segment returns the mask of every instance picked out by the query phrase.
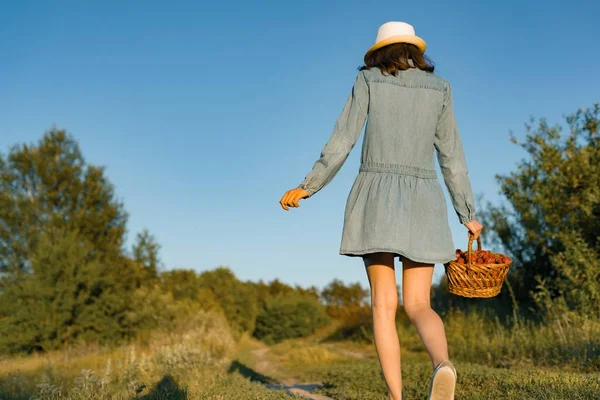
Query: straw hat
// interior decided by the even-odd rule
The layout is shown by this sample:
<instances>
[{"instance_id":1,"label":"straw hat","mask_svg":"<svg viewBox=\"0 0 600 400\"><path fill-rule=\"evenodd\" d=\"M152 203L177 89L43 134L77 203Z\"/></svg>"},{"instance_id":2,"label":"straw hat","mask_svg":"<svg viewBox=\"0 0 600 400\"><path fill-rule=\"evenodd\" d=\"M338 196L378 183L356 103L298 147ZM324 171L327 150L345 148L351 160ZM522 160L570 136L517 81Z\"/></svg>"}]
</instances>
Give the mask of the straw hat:
<instances>
[{"instance_id":1,"label":"straw hat","mask_svg":"<svg viewBox=\"0 0 600 400\"><path fill-rule=\"evenodd\" d=\"M385 23L379 27L375 43L365 54L365 58L374 51L382 47L395 43L399 43L401 42L414 44L419 48L422 53L424 53L426 48L426 42L415 34L414 27L408 23L396 21L391 21L386 23Z\"/></svg>"}]
</instances>

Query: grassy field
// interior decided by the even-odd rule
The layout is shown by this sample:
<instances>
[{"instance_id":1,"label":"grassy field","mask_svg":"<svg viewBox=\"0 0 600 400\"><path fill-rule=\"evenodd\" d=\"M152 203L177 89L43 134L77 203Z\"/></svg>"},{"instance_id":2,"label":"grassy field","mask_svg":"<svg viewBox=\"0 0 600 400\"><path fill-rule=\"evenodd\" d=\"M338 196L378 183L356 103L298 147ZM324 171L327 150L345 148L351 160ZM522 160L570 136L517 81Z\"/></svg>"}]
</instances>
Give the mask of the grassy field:
<instances>
[{"instance_id":1,"label":"grassy field","mask_svg":"<svg viewBox=\"0 0 600 400\"><path fill-rule=\"evenodd\" d=\"M336 399L376 399L387 400L385 384L379 366L374 347L369 344L362 345L346 342L323 342L319 336L307 339L291 340L269 347L247 339L239 343L242 349L236 357L252 370L262 374L257 379L273 380L286 382L288 387L307 385L316 386L311 392ZM563 368L536 366L523 363L519 366L491 367L487 365L490 361L485 357L478 363L455 360L458 376L456 400L511 399L600 399L600 373L595 372L567 371ZM424 349L402 350L402 369L403 387L407 399L425 399L432 370L429 358Z\"/></svg>"},{"instance_id":2,"label":"grassy field","mask_svg":"<svg viewBox=\"0 0 600 400\"><path fill-rule=\"evenodd\" d=\"M204 313L180 327L174 333L154 332L141 341L116 348L104 348L87 346L36 356L5 359L0 362L0 399L77 399L278 399L311 398L316 400L337 399L386 399L386 389L373 344L328 340L336 326L332 325L308 338L287 340L270 347L246 335L236 342L230 333L226 321L219 315ZM515 328L502 334L479 321L477 317L457 314L446 325L453 360L458 372L456 400L507 399L600 399L600 375L597 368L599 355L596 338L591 336L595 328L562 326L563 332L549 325L536 334L532 328ZM431 372L431 364L414 330L400 326L404 392L408 399L425 399Z\"/></svg>"},{"instance_id":3,"label":"grassy field","mask_svg":"<svg viewBox=\"0 0 600 400\"><path fill-rule=\"evenodd\" d=\"M294 398L266 388L263 384L248 379L236 366L235 356L236 346L224 317L209 313L199 313L194 321L188 321L172 333L153 332L142 341L113 349L85 346L37 356L5 359L0 362L0 400L59 399L79 400L138 399L153 400L164 399L267 399Z\"/></svg>"}]
</instances>

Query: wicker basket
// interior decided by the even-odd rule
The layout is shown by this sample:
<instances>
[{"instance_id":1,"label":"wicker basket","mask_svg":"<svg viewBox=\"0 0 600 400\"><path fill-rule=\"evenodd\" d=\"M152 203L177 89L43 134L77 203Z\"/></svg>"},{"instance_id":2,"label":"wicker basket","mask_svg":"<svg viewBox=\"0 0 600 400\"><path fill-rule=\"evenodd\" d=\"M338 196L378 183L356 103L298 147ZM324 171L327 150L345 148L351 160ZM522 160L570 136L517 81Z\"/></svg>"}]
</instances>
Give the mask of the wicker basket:
<instances>
[{"instance_id":1,"label":"wicker basket","mask_svg":"<svg viewBox=\"0 0 600 400\"><path fill-rule=\"evenodd\" d=\"M450 293L465 297L474 298L488 298L493 297L499 294L502 286L512 262L497 264L479 264L472 260L472 249L473 235L468 231L469 240L466 264L460 264L455 260L449 262L444 265L446 274L448 281L448 289ZM480 237L477 237L478 250L482 250Z\"/></svg>"}]
</instances>

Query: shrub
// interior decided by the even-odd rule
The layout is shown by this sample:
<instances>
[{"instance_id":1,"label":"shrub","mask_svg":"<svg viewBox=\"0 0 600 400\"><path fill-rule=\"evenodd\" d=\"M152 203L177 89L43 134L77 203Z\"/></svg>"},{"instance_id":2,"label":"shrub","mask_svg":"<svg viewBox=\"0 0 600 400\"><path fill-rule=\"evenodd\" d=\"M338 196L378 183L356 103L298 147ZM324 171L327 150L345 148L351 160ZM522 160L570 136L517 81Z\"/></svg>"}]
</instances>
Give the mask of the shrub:
<instances>
[{"instance_id":1,"label":"shrub","mask_svg":"<svg viewBox=\"0 0 600 400\"><path fill-rule=\"evenodd\" d=\"M256 327L253 333L254 336L268 344L276 343L289 338L295 338L308 336L331 321L325 311L324 307L318 300L311 297L294 295L296 296L274 296L266 299L264 306L259 313L256 319Z\"/></svg>"},{"instance_id":2,"label":"shrub","mask_svg":"<svg viewBox=\"0 0 600 400\"><path fill-rule=\"evenodd\" d=\"M253 332L256 317L258 310L258 301L255 287L251 284L239 280L231 270L227 267L220 266L212 270L205 271L198 276L198 287L211 290L223 311L229 322L234 336L238 340L242 332Z\"/></svg>"}]
</instances>

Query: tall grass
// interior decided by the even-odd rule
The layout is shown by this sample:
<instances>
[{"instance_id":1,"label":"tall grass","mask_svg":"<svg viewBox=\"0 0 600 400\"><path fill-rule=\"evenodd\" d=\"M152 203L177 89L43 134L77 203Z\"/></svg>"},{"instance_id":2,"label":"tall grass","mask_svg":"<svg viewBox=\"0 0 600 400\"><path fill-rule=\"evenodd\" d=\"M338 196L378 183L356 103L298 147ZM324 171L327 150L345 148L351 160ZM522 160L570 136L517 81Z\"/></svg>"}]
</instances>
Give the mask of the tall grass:
<instances>
[{"instance_id":1,"label":"tall grass","mask_svg":"<svg viewBox=\"0 0 600 400\"><path fill-rule=\"evenodd\" d=\"M187 393L200 391L203 385L212 380L230 364L235 347L228 323L221 314L200 311L192 318L180 323L169 332L156 331L148 335L148 345L131 344L112 349L102 349L92 346L88 349L74 349L34 356L8 359L0 362L0 398L20 399L66 399L73 400L86 399L99 400L148 395L155 397L158 392L167 390L185 397Z\"/></svg>"},{"instance_id":2,"label":"tall grass","mask_svg":"<svg viewBox=\"0 0 600 400\"><path fill-rule=\"evenodd\" d=\"M509 287L513 300L512 315L499 315L491 309L476 307L466 309L451 307L448 311L440 312L440 316L444 322L450 357L459 360L496 367L504 367L529 365L540 367L560 367L582 372L600 372L600 320L576 310L570 310L561 299L551 299L547 296L538 297L539 318L535 321L523 317ZM347 339L363 342L373 342L370 312L361 313L361 318L347 322L336 331L336 340L343 339L343 333L350 332ZM402 348L411 351L421 352L425 350L417 331L410 322L402 306L400 306L396 323ZM358 336L356 332L365 333Z\"/></svg>"},{"instance_id":3,"label":"tall grass","mask_svg":"<svg viewBox=\"0 0 600 400\"><path fill-rule=\"evenodd\" d=\"M449 313L443 317L451 357L474 363L483 363L495 367L504 367L527 364L540 367L549 366L561 366L584 372L600 370L600 322L591 320L577 314L566 312L541 324L537 324L517 317L509 327L504 326L497 317L493 318L480 311L467 312L452 308Z\"/></svg>"}]
</instances>

